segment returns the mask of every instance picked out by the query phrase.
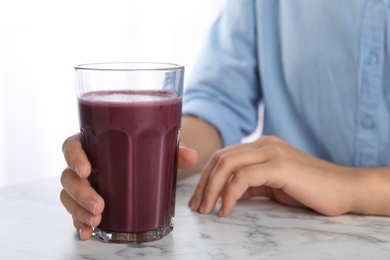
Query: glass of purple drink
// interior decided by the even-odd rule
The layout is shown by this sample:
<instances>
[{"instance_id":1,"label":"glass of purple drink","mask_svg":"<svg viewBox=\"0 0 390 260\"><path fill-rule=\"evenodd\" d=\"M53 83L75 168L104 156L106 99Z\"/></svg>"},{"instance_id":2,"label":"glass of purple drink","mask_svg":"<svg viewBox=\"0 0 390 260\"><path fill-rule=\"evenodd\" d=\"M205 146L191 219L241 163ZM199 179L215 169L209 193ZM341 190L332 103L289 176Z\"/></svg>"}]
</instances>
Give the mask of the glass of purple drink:
<instances>
[{"instance_id":1,"label":"glass of purple drink","mask_svg":"<svg viewBox=\"0 0 390 260\"><path fill-rule=\"evenodd\" d=\"M94 236L106 242L127 243L142 243L161 239L173 230L174 218L178 147L180 133L184 67L175 64L161 63L127 62L123 63L111 63L85 64L75 67L76 87L79 109L80 128L83 146L92 167L89 182L105 200L105 207L100 225L94 229Z\"/></svg>"}]
</instances>

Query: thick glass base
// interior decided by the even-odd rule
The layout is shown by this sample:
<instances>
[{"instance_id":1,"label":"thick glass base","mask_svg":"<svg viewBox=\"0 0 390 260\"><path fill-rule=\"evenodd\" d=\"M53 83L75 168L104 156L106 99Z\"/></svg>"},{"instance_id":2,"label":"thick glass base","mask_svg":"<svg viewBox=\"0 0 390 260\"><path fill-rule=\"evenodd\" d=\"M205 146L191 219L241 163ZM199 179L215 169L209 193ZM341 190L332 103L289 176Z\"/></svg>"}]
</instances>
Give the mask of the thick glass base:
<instances>
[{"instance_id":1,"label":"thick glass base","mask_svg":"<svg viewBox=\"0 0 390 260\"><path fill-rule=\"evenodd\" d=\"M93 236L99 240L106 242L116 243L137 244L155 241L161 239L170 233L173 229L173 225L169 225L169 226L147 231L141 232L131 232L127 233L113 232L104 231L96 227L93 232Z\"/></svg>"}]
</instances>

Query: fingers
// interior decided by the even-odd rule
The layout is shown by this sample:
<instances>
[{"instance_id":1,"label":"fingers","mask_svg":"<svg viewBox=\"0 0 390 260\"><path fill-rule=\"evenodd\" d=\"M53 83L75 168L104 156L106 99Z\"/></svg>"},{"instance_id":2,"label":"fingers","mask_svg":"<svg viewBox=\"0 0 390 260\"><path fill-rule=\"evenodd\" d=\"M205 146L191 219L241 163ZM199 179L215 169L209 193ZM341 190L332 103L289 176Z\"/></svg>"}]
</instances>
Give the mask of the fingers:
<instances>
[{"instance_id":1,"label":"fingers","mask_svg":"<svg viewBox=\"0 0 390 260\"><path fill-rule=\"evenodd\" d=\"M102 213L104 206L104 202L102 197L92 188L87 180L81 179L69 168L64 170L61 178L61 182L64 189L71 199L88 211L95 215L99 215Z\"/></svg>"},{"instance_id":2,"label":"fingers","mask_svg":"<svg viewBox=\"0 0 390 260\"><path fill-rule=\"evenodd\" d=\"M240 199L244 196L248 196L247 191L251 191L253 193L249 196L256 195L266 195L266 190L263 185L267 183L267 174L259 174L259 172L264 172L263 165L252 165L239 170L239 171L234 174L229 182L226 186L222 198L222 204L220 209L217 215L224 217L230 214L239 199ZM251 189L251 187L261 187L260 189L256 190Z\"/></svg>"},{"instance_id":3,"label":"fingers","mask_svg":"<svg viewBox=\"0 0 390 260\"><path fill-rule=\"evenodd\" d=\"M204 213L205 208L210 206L206 206L206 202L203 202L204 194L206 188L209 181L209 176L212 172L212 171L220 156L222 156L225 150L226 151L233 150L231 146L230 148L227 148L217 151L206 165L203 171L200 179L194 192L194 193L189 202L189 207L194 211L198 211L202 213Z\"/></svg>"},{"instance_id":4,"label":"fingers","mask_svg":"<svg viewBox=\"0 0 390 260\"><path fill-rule=\"evenodd\" d=\"M66 209L73 217L75 221L75 226L78 230L82 227L83 237L87 237L91 229L87 227L92 227L96 226L100 223L102 214L104 207L104 201L102 197L96 193L96 191L92 188L87 180L81 179L69 168L66 168L62 174L61 182L64 189L61 191L60 198L62 203Z\"/></svg>"},{"instance_id":5,"label":"fingers","mask_svg":"<svg viewBox=\"0 0 390 260\"><path fill-rule=\"evenodd\" d=\"M179 152L178 167L184 169L184 168L188 168L194 165L195 165L196 162L198 158L198 154L196 150L186 148L185 146L181 145L179 148Z\"/></svg>"},{"instance_id":6,"label":"fingers","mask_svg":"<svg viewBox=\"0 0 390 260\"><path fill-rule=\"evenodd\" d=\"M66 139L63 144L62 149L65 159L69 167L82 178L84 179L88 177L91 171L91 166L85 153L82 147L81 138L81 134L76 134Z\"/></svg>"},{"instance_id":7,"label":"fingers","mask_svg":"<svg viewBox=\"0 0 390 260\"><path fill-rule=\"evenodd\" d=\"M199 182L194 194L189 203L192 210L197 210L203 213L210 213L215 208L218 198L234 172L239 169L255 164L260 164L266 161L271 154L259 149L255 149L250 146L245 146L243 150L238 148L222 150L214 155L214 157L206 167Z\"/></svg>"},{"instance_id":8,"label":"fingers","mask_svg":"<svg viewBox=\"0 0 390 260\"><path fill-rule=\"evenodd\" d=\"M92 227L89 226L84 224L81 222L75 219L73 219L73 222L75 227L79 234L80 238L80 239L84 240L88 240L92 235L93 230Z\"/></svg>"},{"instance_id":9,"label":"fingers","mask_svg":"<svg viewBox=\"0 0 390 260\"><path fill-rule=\"evenodd\" d=\"M66 209L73 217L75 227L78 231L81 239L85 240L90 238L92 234L92 227L98 225L101 220L101 216L104 206L104 201L92 188L86 179L89 175L91 171L91 167L87 157L82 147L80 134L77 134L70 137L63 143L62 150L66 161L69 167L62 172L61 183L64 188L61 192L60 197L62 203Z\"/></svg>"},{"instance_id":10,"label":"fingers","mask_svg":"<svg viewBox=\"0 0 390 260\"><path fill-rule=\"evenodd\" d=\"M239 199L246 198L253 196L265 196L286 205L295 206L309 206L316 210L316 201L312 196L319 193L311 187L323 183L323 172L329 172L329 163L317 159L293 147L276 137L263 137L255 142L243 145L239 145L225 149L220 150L214 154L202 173L201 178L189 203L192 210L196 210L202 213L210 213L214 208L219 197L222 198L222 204L218 214L221 216L226 216L231 213L233 208ZM309 185L305 185L301 183L312 183Z\"/></svg>"},{"instance_id":11,"label":"fingers","mask_svg":"<svg viewBox=\"0 0 390 260\"><path fill-rule=\"evenodd\" d=\"M190 208L194 211L199 211L199 209L203 199L203 193L207 184L209 176L209 172L203 171L203 172L195 190L193 195L190 200L189 203Z\"/></svg>"}]
</instances>

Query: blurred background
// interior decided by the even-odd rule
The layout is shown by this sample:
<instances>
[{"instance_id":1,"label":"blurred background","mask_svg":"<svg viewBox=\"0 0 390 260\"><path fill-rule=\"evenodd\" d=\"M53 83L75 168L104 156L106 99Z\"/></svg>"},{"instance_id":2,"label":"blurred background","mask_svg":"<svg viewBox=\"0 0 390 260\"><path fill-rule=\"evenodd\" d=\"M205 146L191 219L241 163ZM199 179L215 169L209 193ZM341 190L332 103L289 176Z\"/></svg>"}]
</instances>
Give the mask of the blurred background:
<instances>
[{"instance_id":1,"label":"blurred background","mask_svg":"<svg viewBox=\"0 0 390 260\"><path fill-rule=\"evenodd\" d=\"M82 63L113 61L161 61L178 63L186 66L186 80L190 76L193 66L202 47L210 26L226 0L112 0L108 1L90 0L69 0L65 1L39 0L13 0L0 2L0 187L51 177L59 177L65 165L61 149L63 141L69 136L79 131L77 107L75 93L73 67Z\"/></svg>"}]
</instances>

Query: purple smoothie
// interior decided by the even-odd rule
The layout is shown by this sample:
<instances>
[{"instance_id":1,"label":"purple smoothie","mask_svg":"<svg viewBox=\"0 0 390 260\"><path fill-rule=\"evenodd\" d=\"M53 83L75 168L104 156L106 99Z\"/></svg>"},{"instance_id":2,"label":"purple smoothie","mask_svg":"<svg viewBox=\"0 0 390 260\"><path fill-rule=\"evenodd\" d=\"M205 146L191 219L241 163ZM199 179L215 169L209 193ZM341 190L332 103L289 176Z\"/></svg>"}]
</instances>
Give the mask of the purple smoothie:
<instances>
[{"instance_id":1,"label":"purple smoothie","mask_svg":"<svg viewBox=\"0 0 390 260\"><path fill-rule=\"evenodd\" d=\"M141 232L169 227L171 218L174 213L176 176L177 172L177 149L181 120L181 111L182 99L170 91L101 91L86 93L79 98L80 125L83 138L83 147L92 165L92 171L89 179L91 184L105 200L105 207L99 229L108 232Z\"/></svg>"}]
</instances>

